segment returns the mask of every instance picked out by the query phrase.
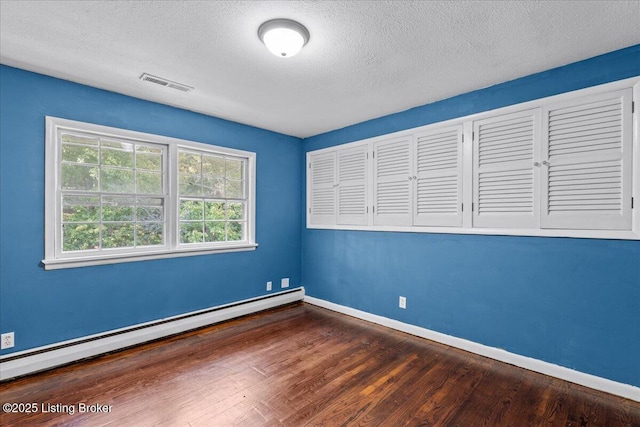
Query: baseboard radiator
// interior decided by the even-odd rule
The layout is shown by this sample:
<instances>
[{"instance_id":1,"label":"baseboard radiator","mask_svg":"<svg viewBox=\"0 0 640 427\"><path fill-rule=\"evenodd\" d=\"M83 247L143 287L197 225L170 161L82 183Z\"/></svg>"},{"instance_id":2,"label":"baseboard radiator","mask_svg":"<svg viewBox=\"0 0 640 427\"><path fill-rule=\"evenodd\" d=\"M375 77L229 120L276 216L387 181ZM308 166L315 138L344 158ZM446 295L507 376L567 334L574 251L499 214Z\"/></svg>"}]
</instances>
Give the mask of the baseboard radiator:
<instances>
[{"instance_id":1,"label":"baseboard radiator","mask_svg":"<svg viewBox=\"0 0 640 427\"><path fill-rule=\"evenodd\" d=\"M107 353L210 325L298 301L303 301L305 289L301 287L264 296L209 308L115 330L14 353L0 357L0 381L11 379Z\"/></svg>"}]
</instances>

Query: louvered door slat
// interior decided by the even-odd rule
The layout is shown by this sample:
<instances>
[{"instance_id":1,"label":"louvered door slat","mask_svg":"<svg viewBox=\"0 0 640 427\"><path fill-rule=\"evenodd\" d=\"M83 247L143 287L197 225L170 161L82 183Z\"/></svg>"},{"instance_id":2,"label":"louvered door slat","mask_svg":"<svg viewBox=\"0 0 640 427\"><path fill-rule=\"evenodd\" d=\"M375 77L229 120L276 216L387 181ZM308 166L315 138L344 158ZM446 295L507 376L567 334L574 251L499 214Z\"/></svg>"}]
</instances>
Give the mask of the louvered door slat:
<instances>
[{"instance_id":1,"label":"louvered door slat","mask_svg":"<svg viewBox=\"0 0 640 427\"><path fill-rule=\"evenodd\" d=\"M474 202L473 223L474 227L502 228L532 228L538 225L538 191L537 186L538 172L534 166L535 152L539 130L539 113L535 111L526 111L474 122L474 192L473 196Z\"/></svg>"},{"instance_id":2,"label":"louvered door slat","mask_svg":"<svg viewBox=\"0 0 640 427\"><path fill-rule=\"evenodd\" d=\"M437 129L415 135L416 174L414 211L413 220L415 225L431 226L462 226L461 204L462 200L462 125Z\"/></svg>"},{"instance_id":3,"label":"louvered door slat","mask_svg":"<svg viewBox=\"0 0 640 427\"><path fill-rule=\"evenodd\" d=\"M543 228L596 229L631 229L631 105L632 93L629 89L571 101L544 108L543 113L545 134L543 140L543 155L548 161L543 169L543 192L541 224Z\"/></svg>"},{"instance_id":4,"label":"louvered door slat","mask_svg":"<svg viewBox=\"0 0 640 427\"><path fill-rule=\"evenodd\" d=\"M374 186L373 190L374 196L374 225L412 225L412 182L410 178L412 174L412 151L413 141L411 136L401 138L379 141L374 144Z\"/></svg>"},{"instance_id":5,"label":"louvered door slat","mask_svg":"<svg viewBox=\"0 0 640 427\"><path fill-rule=\"evenodd\" d=\"M367 205L367 158L368 144L363 144L356 147L351 147L337 150L337 172L338 176L337 199L337 224L344 225L366 225L368 216L366 211Z\"/></svg>"},{"instance_id":6,"label":"louvered door slat","mask_svg":"<svg viewBox=\"0 0 640 427\"><path fill-rule=\"evenodd\" d=\"M309 215L310 224L317 225L331 225L336 223L336 154L333 152L315 154L310 156L310 185L309 206L310 210Z\"/></svg>"}]
</instances>

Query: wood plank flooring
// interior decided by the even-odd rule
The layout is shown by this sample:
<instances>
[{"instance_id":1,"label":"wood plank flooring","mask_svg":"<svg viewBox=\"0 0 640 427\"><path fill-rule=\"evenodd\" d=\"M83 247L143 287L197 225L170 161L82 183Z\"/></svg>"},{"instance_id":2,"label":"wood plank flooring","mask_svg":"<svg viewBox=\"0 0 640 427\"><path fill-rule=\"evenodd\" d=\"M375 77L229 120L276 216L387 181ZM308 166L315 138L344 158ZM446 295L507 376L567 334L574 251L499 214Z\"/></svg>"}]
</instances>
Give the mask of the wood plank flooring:
<instances>
[{"instance_id":1,"label":"wood plank flooring","mask_svg":"<svg viewBox=\"0 0 640 427\"><path fill-rule=\"evenodd\" d=\"M640 426L640 403L613 396L525 370L306 304L299 303L231 321L61 368L0 384L0 403L35 403L39 412L29 414L1 413L3 426L215 426L557 426L591 427ZM82 405L101 405L108 413L82 412Z\"/></svg>"}]
</instances>

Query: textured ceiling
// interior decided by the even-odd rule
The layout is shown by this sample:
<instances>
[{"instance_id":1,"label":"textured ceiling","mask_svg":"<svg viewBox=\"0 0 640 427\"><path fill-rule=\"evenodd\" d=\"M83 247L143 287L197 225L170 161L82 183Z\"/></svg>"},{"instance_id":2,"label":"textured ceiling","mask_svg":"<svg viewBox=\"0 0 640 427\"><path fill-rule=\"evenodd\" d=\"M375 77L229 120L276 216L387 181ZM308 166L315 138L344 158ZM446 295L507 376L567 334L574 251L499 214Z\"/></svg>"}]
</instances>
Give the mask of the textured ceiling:
<instances>
[{"instance_id":1,"label":"textured ceiling","mask_svg":"<svg viewBox=\"0 0 640 427\"><path fill-rule=\"evenodd\" d=\"M631 1L185 1L0 1L0 59L2 63L153 101L163 103L299 137L307 137L601 54L640 43L640 1ZM302 22L312 34L308 44L296 57L284 59L271 55L255 35L261 22L282 16ZM143 82L137 77L144 72L196 87L191 93L184 93Z\"/></svg>"}]
</instances>

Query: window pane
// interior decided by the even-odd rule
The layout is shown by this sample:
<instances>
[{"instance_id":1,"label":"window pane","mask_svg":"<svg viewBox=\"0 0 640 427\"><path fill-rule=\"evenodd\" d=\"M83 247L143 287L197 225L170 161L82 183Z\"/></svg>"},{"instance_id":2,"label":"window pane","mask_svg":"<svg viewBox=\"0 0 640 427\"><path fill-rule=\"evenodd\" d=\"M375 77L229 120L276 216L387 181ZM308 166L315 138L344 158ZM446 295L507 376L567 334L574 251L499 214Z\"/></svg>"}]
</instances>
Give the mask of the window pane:
<instances>
[{"instance_id":1,"label":"window pane","mask_svg":"<svg viewBox=\"0 0 640 427\"><path fill-rule=\"evenodd\" d=\"M163 223L148 223L140 224L140 223L136 225L136 230L137 246L143 246L162 245L164 244L163 237Z\"/></svg>"},{"instance_id":2,"label":"window pane","mask_svg":"<svg viewBox=\"0 0 640 427\"><path fill-rule=\"evenodd\" d=\"M97 147L93 147L78 145L62 144L62 160L69 162L77 163L98 164L98 151Z\"/></svg>"},{"instance_id":3,"label":"window pane","mask_svg":"<svg viewBox=\"0 0 640 427\"><path fill-rule=\"evenodd\" d=\"M98 146L98 139L96 138L85 137L74 135L64 134L60 137L63 143L69 143Z\"/></svg>"},{"instance_id":4,"label":"window pane","mask_svg":"<svg viewBox=\"0 0 640 427\"><path fill-rule=\"evenodd\" d=\"M100 199L97 197L73 196L63 196L63 208L62 219L64 223L73 222L99 222L100 218Z\"/></svg>"},{"instance_id":5,"label":"window pane","mask_svg":"<svg viewBox=\"0 0 640 427\"><path fill-rule=\"evenodd\" d=\"M79 125L70 130L54 120L57 130L47 134L56 138L57 151L51 153L57 162L54 176L46 178L58 183L55 205L50 214L55 217L57 230L48 228L46 240L56 258L63 252L68 253L59 258L78 257L82 262L111 257L116 253L127 259L138 254L212 248L225 248L228 241L245 241L248 233L247 210L252 202L246 199L248 184L246 174L249 161L232 150L186 142L177 144L162 138L155 140L152 135L139 140L134 134L114 129L103 134L88 125L85 132ZM168 188L175 183L178 188ZM48 138L47 147L52 147Z\"/></svg>"},{"instance_id":6,"label":"window pane","mask_svg":"<svg viewBox=\"0 0 640 427\"><path fill-rule=\"evenodd\" d=\"M227 206L227 211L228 219L233 220L240 220L244 219L244 204L242 203L228 203Z\"/></svg>"},{"instance_id":7,"label":"window pane","mask_svg":"<svg viewBox=\"0 0 640 427\"><path fill-rule=\"evenodd\" d=\"M225 202L205 202L205 220L225 220Z\"/></svg>"},{"instance_id":8,"label":"window pane","mask_svg":"<svg viewBox=\"0 0 640 427\"><path fill-rule=\"evenodd\" d=\"M131 193L135 191L133 170L125 169L116 169L104 167L101 170L102 191L126 193Z\"/></svg>"},{"instance_id":9,"label":"window pane","mask_svg":"<svg viewBox=\"0 0 640 427\"><path fill-rule=\"evenodd\" d=\"M192 174L191 175L185 174L179 174L179 191L181 195L194 195L198 196L202 194L201 176Z\"/></svg>"},{"instance_id":10,"label":"window pane","mask_svg":"<svg viewBox=\"0 0 640 427\"><path fill-rule=\"evenodd\" d=\"M136 152L139 153L149 153L162 154L162 150L161 148L157 148L144 145L136 145Z\"/></svg>"},{"instance_id":11,"label":"window pane","mask_svg":"<svg viewBox=\"0 0 640 427\"><path fill-rule=\"evenodd\" d=\"M136 155L136 168L156 171L160 171L162 166L162 158L160 155L137 152Z\"/></svg>"},{"instance_id":12,"label":"window pane","mask_svg":"<svg viewBox=\"0 0 640 427\"><path fill-rule=\"evenodd\" d=\"M178 169L181 174L194 174L201 175L201 157L199 154L195 154L180 152L179 157Z\"/></svg>"},{"instance_id":13,"label":"window pane","mask_svg":"<svg viewBox=\"0 0 640 427\"><path fill-rule=\"evenodd\" d=\"M203 155L203 174L207 175L213 178L223 178L225 175L225 159L221 157Z\"/></svg>"},{"instance_id":14,"label":"window pane","mask_svg":"<svg viewBox=\"0 0 640 427\"><path fill-rule=\"evenodd\" d=\"M180 243L199 243L203 242L203 222L184 222L180 224Z\"/></svg>"},{"instance_id":15,"label":"window pane","mask_svg":"<svg viewBox=\"0 0 640 427\"><path fill-rule=\"evenodd\" d=\"M227 180L226 185L226 198L235 198L240 199L244 197L243 185L243 181Z\"/></svg>"},{"instance_id":16,"label":"window pane","mask_svg":"<svg viewBox=\"0 0 640 427\"><path fill-rule=\"evenodd\" d=\"M210 197L223 198L225 193L224 190L224 186L225 186L223 178L212 178L208 176L204 177L203 187L204 195Z\"/></svg>"},{"instance_id":17,"label":"window pane","mask_svg":"<svg viewBox=\"0 0 640 427\"><path fill-rule=\"evenodd\" d=\"M83 250L92 250L99 249L100 229L100 224L62 224L62 250L65 252Z\"/></svg>"},{"instance_id":18,"label":"window pane","mask_svg":"<svg viewBox=\"0 0 640 427\"><path fill-rule=\"evenodd\" d=\"M243 179L243 161L238 160L226 159L226 178L234 180L239 180Z\"/></svg>"},{"instance_id":19,"label":"window pane","mask_svg":"<svg viewBox=\"0 0 640 427\"><path fill-rule=\"evenodd\" d=\"M62 182L62 190L73 190L96 191L98 188L98 167L68 164L63 164L61 172Z\"/></svg>"},{"instance_id":20,"label":"window pane","mask_svg":"<svg viewBox=\"0 0 640 427\"><path fill-rule=\"evenodd\" d=\"M134 159L133 146L130 144L122 144L129 146L129 150L121 150L102 148L101 151L101 164L121 167L132 168Z\"/></svg>"},{"instance_id":21,"label":"window pane","mask_svg":"<svg viewBox=\"0 0 640 427\"><path fill-rule=\"evenodd\" d=\"M199 200L180 200L180 220L203 220L203 202Z\"/></svg>"},{"instance_id":22,"label":"window pane","mask_svg":"<svg viewBox=\"0 0 640 427\"><path fill-rule=\"evenodd\" d=\"M163 212L163 199L155 198L143 198L138 200L138 204L136 212L136 217L138 221L162 221L164 217Z\"/></svg>"},{"instance_id":23,"label":"window pane","mask_svg":"<svg viewBox=\"0 0 640 427\"><path fill-rule=\"evenodd\" d=\"M214 242L225 241L225 222L205 222L205 242Z\"/></svg>"},{"instance_id":24,"label":"window pane","mask_svg":"<svg viewBox=\"0 0 640 427\"><path fill-rule=\"evenodd\" d=\"M102 221L134 221L135 199L131 198L125 198L103 197L102 214Z\"/></svg>"},{"instance_id":25,"label":"window pane","mask_svg":"<svg viewBox=\"0 0 640 427\"><path fill-rule=\"evenodd\" d=\"M146 194L162 194L162 177L161 173L151 172L146 172L136 171L136 177L137 193Z\"/></svg>"},{"instance_id":26,"label":"window pane","mask_svg":"<svg viewBox=\"0 0 640 427\"><path fill-rule=\"evenodd\" d=\"M130 152L133 152L133 144L129 143L120 142L101 139L101 147L112 148Z\"/></svg>"},{"instance_id":27,"label":"window pane","mask_svg":"<svg viewBox=\"0 0 640 427\"><path fill-rule=\"evenodd\" d=\"M244 240L244 222L228 222L228 232L227 241L239 241Z\"/></svg>"},{"instance_id":28,"label":"window pane","mask_svg":"<svg viewBox=\"0 0 640 427\"><path fill-rule=\"evenodd\" d=\"M102 243L102 248L113 248L134 247L134 224L129 222L125 222L123 223L111 223L103 224Z\"/></svg>"}]
</instances>

